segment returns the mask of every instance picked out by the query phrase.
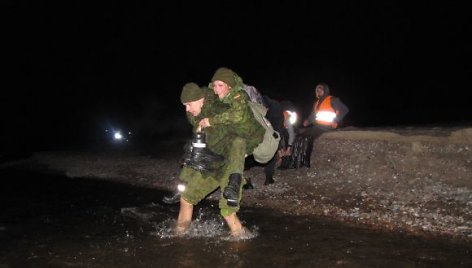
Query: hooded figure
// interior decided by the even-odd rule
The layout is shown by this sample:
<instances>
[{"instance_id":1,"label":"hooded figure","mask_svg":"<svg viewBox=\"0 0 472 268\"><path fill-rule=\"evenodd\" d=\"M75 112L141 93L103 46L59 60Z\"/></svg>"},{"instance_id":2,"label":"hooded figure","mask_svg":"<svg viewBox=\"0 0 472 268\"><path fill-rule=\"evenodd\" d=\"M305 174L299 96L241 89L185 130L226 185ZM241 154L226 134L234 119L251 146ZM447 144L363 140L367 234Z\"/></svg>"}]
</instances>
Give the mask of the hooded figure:
<instances>
[{"instance_id":1,"label":"hooded figure","mask_svg":"<svg viewBox=\"0 0 472 268\"><path fill-rule=\"evenodd\" d=\"M330 90L327 84L321 83L316 86L315 91L316 99L312 111L307 119L303 123L304 128L300 129L299 134L295 140L292 153L290 157L284 160L280 168L298 168L303 166L310 167L310 161L313 148L313 141L325 132L333 130L337 128L341 125L343 119L350 109L338 98L330 95Z\"/></svg>"},{"instance_id":2,"label":"hooded figure","mask_svg":"<svg viewBox=\"0 0 472 268\"><path fill-rule=\"evenodd\" d=\"M341 124L343 119L349 110L347 106L338 98L330 95L330 90L327 84L321 83L316 86L315 90L315 94L317 99L314 104L312 111L307 119L303 123L304 126L314 125L329 130L335 129Z\"/></svg>"}]
</instances>

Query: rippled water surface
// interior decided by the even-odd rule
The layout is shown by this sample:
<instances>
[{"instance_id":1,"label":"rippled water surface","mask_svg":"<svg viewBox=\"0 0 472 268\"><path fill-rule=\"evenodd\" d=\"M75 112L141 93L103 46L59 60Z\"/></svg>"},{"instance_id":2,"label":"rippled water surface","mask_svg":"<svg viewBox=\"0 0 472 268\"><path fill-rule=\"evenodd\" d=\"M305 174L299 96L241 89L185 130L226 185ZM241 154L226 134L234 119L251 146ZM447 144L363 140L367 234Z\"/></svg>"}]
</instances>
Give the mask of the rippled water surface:
<instances>
[{"instance_id":1,"label":"rippled water surface","mask_svg":"<svg viewBox=\"0 0 472 268\"><path fill-rule=\"evenodd\" d=\"M159 203L164 192L94 179L73 179L55 175L49 175L10 170L0 170L0 197L2 212L0 216L0 268L9 267L331 267L335 266L360 267L472 267L472 243L435 238L429 239L399 234L383 233L361 228L355 228L317 218L286 216L275 211L243 207L239 216L251 232L251 239L236 241L229 239L227 228L218 214L217 204L205 202L197 206L194 215L195 220L188 235L181 237L172 236L171 228L178 212L178 206L169 206Z\"/></svg>"}]
</instances>

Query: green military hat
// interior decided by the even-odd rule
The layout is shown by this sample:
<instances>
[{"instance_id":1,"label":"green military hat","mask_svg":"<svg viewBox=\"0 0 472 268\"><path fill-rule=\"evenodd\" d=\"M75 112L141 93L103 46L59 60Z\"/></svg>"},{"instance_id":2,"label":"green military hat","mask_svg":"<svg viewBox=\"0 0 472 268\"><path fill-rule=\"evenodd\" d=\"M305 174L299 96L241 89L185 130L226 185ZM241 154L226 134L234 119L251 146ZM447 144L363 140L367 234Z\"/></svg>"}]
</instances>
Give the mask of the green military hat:
<instances>
[{"instance_id":1,"label":"green military hat","mask_svg":"<svg viewBox=\"0 0 472 268\"><path fill-rule=\"evenodd\" d=\"M186 103L191 102L204 98L205 94L203 89L199 87L196 83L191 82L184 85L181 94L181 101L183 104Z\"/></svg>"},{"instance_id":2,"label":"green military hat","mask_svg":"<svg viewBox=\"0 0 472 268\"><path fill-rule=\"evenodd\" d=\"M229 85L229 86L234 87L236 84L235 77L235 73L230 69L224 67L220 67L222 68L217 69L213 76L211 80L213 82L217 80L222 81Z\"/></svg>"}]
</instances>

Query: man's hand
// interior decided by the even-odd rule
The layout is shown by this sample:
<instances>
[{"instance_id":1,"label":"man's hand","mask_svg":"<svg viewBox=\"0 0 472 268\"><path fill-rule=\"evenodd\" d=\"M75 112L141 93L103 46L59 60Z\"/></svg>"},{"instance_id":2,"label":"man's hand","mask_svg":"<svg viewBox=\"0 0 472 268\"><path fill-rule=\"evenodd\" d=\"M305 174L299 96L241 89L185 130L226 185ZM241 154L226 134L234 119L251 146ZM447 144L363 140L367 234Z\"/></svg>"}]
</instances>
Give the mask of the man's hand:
<instances>
[{"instance_id":1,"label":"man's hand","mask_svg":"<svg viewBox=\"0 0 472 268\"><path fill-rule=\"evenodd\" d=\"M209 122L209 118L205 118L203 119L199 122L199 126L202 128L209 127L211 126Z\"/></svg>"}]
</instances>

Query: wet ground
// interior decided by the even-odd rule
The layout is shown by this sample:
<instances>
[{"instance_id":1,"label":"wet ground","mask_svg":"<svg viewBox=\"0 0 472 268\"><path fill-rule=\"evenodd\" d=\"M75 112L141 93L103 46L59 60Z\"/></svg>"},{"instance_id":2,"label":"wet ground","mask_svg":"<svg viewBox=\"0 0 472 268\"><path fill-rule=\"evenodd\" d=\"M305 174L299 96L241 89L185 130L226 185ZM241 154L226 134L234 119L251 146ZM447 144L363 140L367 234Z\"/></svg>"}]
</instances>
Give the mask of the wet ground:
<instances>
[{"instance_id":1,"label":"wet ground","mask_svg":"<svg viewBox=\"0 0 472 268\"><path fill-rule=\"evenodd\" d=\"M439 238L429 239L396 233L383 233L367 229L356 228L318 218L289 216L273 211L259 208L243 207L240 216L254 235L252 239L237 241L228 239L226 227L218 214L218 207L210 201L199 205L195 214L196 220L188 236L179 238L173 236L170 230L178 211L178 206L166 206L160 202L164 192L101 180L64 177L60 175L47 174L10 169L1 169L0 174L2 186L0 190L1 213L0 218L0 267L224 267L331 267L335 266L358 267L472 267L472 243Z\"/></svg>"}]
</instances>

